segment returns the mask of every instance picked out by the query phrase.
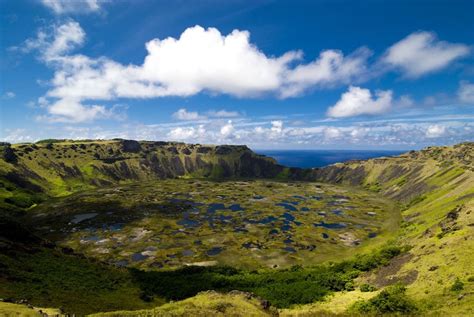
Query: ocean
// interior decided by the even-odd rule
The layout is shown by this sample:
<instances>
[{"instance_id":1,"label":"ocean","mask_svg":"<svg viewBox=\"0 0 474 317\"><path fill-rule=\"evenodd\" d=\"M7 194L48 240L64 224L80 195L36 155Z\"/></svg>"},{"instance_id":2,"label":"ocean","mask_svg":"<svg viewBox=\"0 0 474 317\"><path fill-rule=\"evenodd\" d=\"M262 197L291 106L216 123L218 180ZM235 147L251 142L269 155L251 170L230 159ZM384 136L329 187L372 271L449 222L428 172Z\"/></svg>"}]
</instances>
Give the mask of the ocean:
<instances>
[{"instance_id":1,"label":"ocean","mask_svg":"<svg viewBox=\"0 0 474 317\"><path fill-rule=\"evenodd\" d=\"M366 159L387 156L395 156L407 151L372 150L255 150L256 153L272 157L280 164L291 167L310 168L317 167L321 167L339 162L343 162L356 159Z\"/></svg>"}]
</instances>

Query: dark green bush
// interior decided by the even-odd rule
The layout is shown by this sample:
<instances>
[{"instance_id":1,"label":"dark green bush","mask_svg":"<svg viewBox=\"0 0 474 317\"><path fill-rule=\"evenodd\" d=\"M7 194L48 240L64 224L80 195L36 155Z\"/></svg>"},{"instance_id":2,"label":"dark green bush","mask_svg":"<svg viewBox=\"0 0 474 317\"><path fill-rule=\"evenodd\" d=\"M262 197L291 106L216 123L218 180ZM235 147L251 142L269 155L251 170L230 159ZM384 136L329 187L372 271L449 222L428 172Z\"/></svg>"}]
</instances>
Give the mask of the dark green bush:
<instances>
[{"instance_id":1,"label":"dark green bush","mask_svg":"<svg viewBox=\"0 0 474 317\"><path fill-rule=\"evenodd\" d=\"M369 284L362 284L361 286L360 284L360 288L359 286L361 292L372 292L377 290L377 288L376 287Z\"/></svg>"},{"instance_id":2,"label":"dark green bush","mask_svg":"<svg viewBox=\"0 0 474 317\"><path fill-rule=\"evenodd\" d=\"M450 289L452 291L456 292L460 291L464 289L464 283L458 278L457 277L455 281L452 285Z\"/></svg>"},{"instance_id":3,"label":"dark green bush","mask_svg":"<svg viewBox=\"0 0 474 317\"><path fill-rule=\"evenodd\" d=\"M407 209L425 200L426 198L426 196L422 195L415 197L406 205L406 209Z\"/></svg>"},{"instance_id":4,"label":"dark green bush","mask_svg":"<svg viewBox=\"0 0 474 317\"><path fill-rule=\"evenodd\" d=\"M387 287L376 296L366 301L357 301L349 310L358 313L381 314L393 314L397 313L408 314L412 314L418 310L415 303L406 295L406 287L400 284Z\"/></svg>"}]
</instances>

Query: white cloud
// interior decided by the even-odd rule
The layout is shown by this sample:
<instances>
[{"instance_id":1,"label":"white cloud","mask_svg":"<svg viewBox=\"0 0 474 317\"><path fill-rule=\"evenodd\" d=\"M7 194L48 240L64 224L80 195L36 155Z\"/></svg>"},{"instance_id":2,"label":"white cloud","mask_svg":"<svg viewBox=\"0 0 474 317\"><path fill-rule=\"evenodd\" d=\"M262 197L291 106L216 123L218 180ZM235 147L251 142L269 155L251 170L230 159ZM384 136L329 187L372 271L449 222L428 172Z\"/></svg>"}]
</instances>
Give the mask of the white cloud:
<instances>
[{"instance_id":1,"label":"white cloud","mask_svg":"<svg viewBox=\"0 0 474 317\"><path fill-rule=\"evenodd\" d=\"M171 141L182 141L193 140L204 136L206 132L206 131L203 125L199 125L198 127L179 127L171 129L169 133L167 135Z\"/></svg>"},{"instance_id":2,"label":"white cloud","mask_svg":"<svg viewBox=\"0 0 474 317\"><path fill-rule=\"evenodd\" d=\"M51 82L52 87L45 96L51 99L72 99L79 103L89 100L110 100L118 98L152 98L168 96L188 96L204 92L233 95L239 97L250 97L270 93L284 97L296 95L311 87L347 83L365 70L365 60L368 55L366 48L346 57L341 52L331 50L322 52L319 58L309 64L292 67L301 57L301 52L290 51L278 57L267 56L251 43L249 32L236 30L227 35L223 35L215 28L205 29L199 26L186 29L179 38L154 39L146 43L147 55L142 65L123 65L103 57L94 60L81 54L70 55L71 50L83 44L85 40L85 33L77 22L70 21L60 26L54 26L52 32L40 31L35 39L28 39L21 49L25 51L39 50L43 60L55 68L55 75ZM208 115L218 117L238 117L238 113L221 110Z\"/></svg>"},{"instance_id":3,"label":"white cloud","mask_svg":"<svg viewBox=\"0 0 474 317\"><path fill-rule=\"evenodd\" d=\"M332 139L337 139L342 137L342 132L339 128L335 127L328 127L324 129L324 138L327 139L331 140Z\"/></svg>"},{"instance_id":4,"label":"white cloud","mask_svg":"<svg viewBox=\"0 0 474 317\"><path fill-rule=\"evenodd\" d=\"M105 1L97 0L41 0L41 3L50 9L57 14L76 13L80 13L99 12L101 9L101 4Z\"/></svg>"},{"instance_id":5,"label":"white cloud","mask_svg":"<svg viewBox=\"0 0 474 317\"><path fill-rule=\"evenodd\" d=\"M205 116L200 115L198 112L192 112L188 111L184 108L182 108L177 111L178 112L173 113L173 117L176 118L174 119L191 121L198 120L204 120L208 118Z\"/></svg>"},{"instance_id":6,"label":"white cloud","mask_svg":"<svg viewBox=\"0 0 474 317\"><path fill-rule=\"evenodd\" d=\"M474 83L471 83L466 81L462 81L459 88L458 93L458 97L461 102L469 104L474 104Z\"/></svg>"},{"instance_id":7,"label":"white cloud","mask_svg":"<svg viewBox=\"0 0 474 317\"><path fill-rule=\"evenodd\" d=\"M205 115L198 112L188 111L184 108L182 108L172 114L174 118L180 120L192 121L199 120L205 120L209 118L230 118L239 117L240 115L238 112L234 111L220 110L216 111L212 110L207 112L206 113Z\"/></svg>"},{"instance_id":8,"label":"white cloud","mask_svg":"<svg viewBox=\"0 0 474 317\"><path fill-rule=\"evenodd\" d=\"M413 99L409 96L407 95L403 95L395 102L395 106L402 108L405 108L413 106L415 103Z\"/></svg>"},{"instance_id":9,"label":"white cloud","mask_svg":"<svg viewBox=\"0 0 474 317\"><path fill-rule=\"evenodd\" d=\"M283 122L281 120L277 120L275 121L271 121L271 126L272 124L271 131L275 134L280 134L283 130Z\"/></svg>"},{"instance_id":10,"label":"white cloud","mask_svg":"<svg viewBox=\"0 0 474 317\"><path fill-rule=\"evenodd\" d=\"M60 99L52 104L48 104L47 107L49 115L37 117L38 121L55 122L66 122L73 123L88 122L100 119L110 119L123 120L125 117L124 113L117 112L118 108L124 108L117 105L111 108L106 108L105 106L97 105L84 105L76 100L74 99Z\"/></svg>"},{"instance_id":11,"label":"white cloud","mask_svg":"<svg viewBox=\"0 0 474 317\"><path fill-rule=\"evenodd\" d=\"M46 62L53 62L55 61L64 62L65 58L63 55L82 45L84 43L86 34L79 24L74 21L70 21L61 25L54 25L49 29L40 29L37 33L36 38L27 39L20 47L12 47L26 53L37 49L41 54L40 58Z\"/></svg>"},{"instance_id":12,"label":"white cloud","mask_svg":"<svg viewBox=\"0 0 474 317\"><path fill-rule=\"evenodd\" d=\"M230 120L226 123L228 124L223 125L220 130L220 133L223 138L229 138L232 134L234 131L234 127L232 123L232 120Z\"/></svg>"},{"instance_id":13,"label":"white cloud","mask_svg":"<svg viewBox=\"0 0 474 317\"><path fill-rule=\"evenodd\" d=\"M219 110L217 111L210 111L207 113L210 117L221 118L226 118L239 117L240 115L240 113L235 111Z\"/></svg>"},{"instance_id":14,"label":"white cloud","mask_svg":"<svg viewBox=\"0 0 474 317\"><path fill-rule=\"evenodd\" d=\"M13 143L30 142L34 139L31 135L31 131L27 131L26 129L6 129L5 132L7 133L5 137L0 138L1 141L9 142Z\"/></svg>"},{"instance_id":15,"label":"white cloud","mask_svg":"<svg viewBox=\"0 0 474 317\"><path fill-rule=\"evenodd\" d=\"M8 91L4 93L1 97L3 99L11 99L15 98L16 94L15 93L11 91Z\"/></svg>"},{"instance_id":16,"label":"white cloud","mask_svg":"<svg viewBox=\"0 0 474 317\"><path fill-rule=\"evenodd\" d=\"M342 94L340 100L333 106L328 109L327 115L334 118L355 116L367 114L368 115L373 115L387 112L391 108L392 100L392 91L376 91L374 97L368 88L366 89L358 87L350 86L348 91Z\"/></svg>"},{"instance_id":17,"label":"white cloud","mask_svg":"<svg viewBox=\"0 0 474 317\"><path fill-rule=\"evenodd\" d=\"M370 132L370 128L360 127L354 127L351 132L350 130L350 134L351 138L355 141L358 141L365 137Z\"/></svg>"},{"instance_id":18,"label":"white cloud","mask_svg":"<svg viewBox=\"0 0 474 317\"><path fill-rule=\"evenodd\" d=\"M322 52L318 59L308 64L298 66L294 69L288 71L285 86L281 92L281 97L286 97L298 95L303 91L311 87L318 86L325 86L344 83L347 84L352 82L359 78L367 72L367 59L372 53L367 48L363 48L346 57L340 51L334 50L327 50Z\"/></svg>"},{"instance_id":19,"label":"white cloud","mask_svg":"<svg viewBox=\"0 0 474 317\"><path fill-rule=\"evenodd\" d=\"M444 68L458 58L468 55L470 50L467 45L439 41L434 33L423 31L413 33L390 47L381 61L391 67L401 69L407 77L415 78Z\"/></svg>"},{"instance_id":20,"label":"white cloud","mask_svg":"<svg viewBox=\"0 0 474 317\"><path fill-rule=\"evenodd\" d=\"M425 135L428 138L438 138L444 136L447 132L447 130L445 126L434 124L436 125L431 125L427 127Z\"/></svg>"},{"instance_id":21,"label":"white cloud","mask_svg":"<svg viewBox=\"0 0 474 317\"><path fill-rule=\"evenodd\" d=\"M122 138L148 140L167 140L214 144L246 144L256 149L269 148L353 148L357 147L365 148L396 147L409 148L434 145L452 144L472 139L474 124L472 120L459 120L455 118L439 123L436 118L426 117L424 121L390 122L383 120L356 123L352 124L333 122L318 125L293 126L280 120L268 121L252 121L248 119L238 119L231 121L231 128L228 122L220 119L212 120L203 124L191 125L185 122L171 122L147 125L130 123L122 123L105 128L98 125L63 125L61 129L56 126L44 126L44 129L36 129L0 130L0 140L11 142L18 142L31 141L44 138L99 139Z\"/></svg>"}]
</instances>

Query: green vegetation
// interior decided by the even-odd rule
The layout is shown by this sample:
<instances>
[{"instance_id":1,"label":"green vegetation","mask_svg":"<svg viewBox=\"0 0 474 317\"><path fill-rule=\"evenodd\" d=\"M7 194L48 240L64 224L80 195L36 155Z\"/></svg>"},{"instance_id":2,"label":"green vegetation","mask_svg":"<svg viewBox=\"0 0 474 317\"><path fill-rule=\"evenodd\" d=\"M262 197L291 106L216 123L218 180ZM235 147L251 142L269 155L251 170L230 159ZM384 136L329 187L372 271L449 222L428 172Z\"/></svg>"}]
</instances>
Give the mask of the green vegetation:
<instances>
[{"instance_id":1,"label":"green vegetation","mask_svg":"<svg viewBox=\"0 0 474 317\"><path fill-rule=\"evenodd\" d=\"M425 195L419 195L421 196L417 196L411 200L410 201L405 207L405 209L408 209L413 206L423 201L427 198Z\"/></svg>"},{"instance_id":2,"label":"green vegetation","mask_svg":"<svg viewBox=\"0 0 474 317\"><path fill-rule=\"evenodd\" d=\"M378 182L374 183L366 184L365 188L368 190L375 192L379 192L383 189L382 188Z\"/></svg>"},{"instance_id":3,"label":"green vegetation","mask_svg":"<svg viewBox=\"0 0 474 317\"><path fill-rule=\"evenodd\" d=\"M53 249L41 248L33 252L17 252L13 254L0 254L0 298L15 300L25 300L36 306L60 307L67 312L72 312L80 315L105 310L128 309L136 309L156 306L162 303L158 298L152 302L146 302L141 299L142 293L127 270L119 269L91 260L72 255L68 255Z\"/></svg>"},{"instance_id":4,"label":"green vegetation","mask_svg":"<svg viewBox=\"0 0 474 317\"><path fill-rule=\"evenodd\" d=\"M457 277L455 281L450 288L451 291L456 292L462 291L464 288L464 283L458 278Z\"/></svg>"},{"instance_id":5,"label":"green vegetation","mask_svg":"<svg viewBox=\"0 0 474 317\"><path fill-rule=\"evenodd\" d=\"M256 269L261 267L284 268L297 264L309 265L350 256L381 244L392 237L399 223L398 211L390 201L383 201L371 193L339 186L301 182L282 182L266 180L213 181L192 179L170 179L129 184L82 192L62 198L52 199L29 211L27 221L36 226L36 231L43 236L91 257L113 263L149 270L176 268L191 264L212 261L217 264ZM215 254L207 254L216 247Z\"/></svg>"},{"instance_id":6,"label":"green vegetation","mask_svg":"<svg viewBox=\"0 0 474 317\"><path fill-rule=\"evenodd\" d=\"M405 314L414 314L418 309L416 305L406 294L406 287L400 284L395 284L397 285L390 286L383 290L377 295L369 300L356 302L349 310L358 313L381 314L394 314L398 313Z\"/></svg>"},{"instance_id":7,"label":"green vegetation","mask_svg":"<svg viewBox=\"0 0 474 317\"><path fill-rule=\"evenodd\" d=\"M151 310L131 311L119 311L107 313L100 313L91 315L95 317L133 317L137 316L160 317L176 316L195 317L226 316L274 316L278 315L277 310L272 307L267 307L264 300L257 298L251 294L236 291L226 294L222 294L211 291L199 293L198 295L182 301L169 303Z\"/></svg>"},{"instance_id":8,"label":"green vegetation","mask_svg":"<svg viewBox=\"0 0 474 317\"><path fill-rule=\"evenodd\" d=\"M230 267L188 267L172 271L158 272L154 271L148 272L132 269L131 272L146 294L151 297L157 296L170 300L180 300L194 295L205 290L212 290L227 292L235 289L250 292L270 301L272 305L279 307L288 307L295 304L306 304L322 299L328 294L335 291L351 290L354 279L362 273L371 270L387 263L394 257L401 253L404 249L393 246L389 246L365 255L358 256L353 259L341 262L305 268L298 266L283 270L268 270L252 271L240 270Z\"/></svg>"},{"instance_id":9,"label":"green vegetation","mask_svg":"<svg viewBox=\"0 0 474 317\"><path fill-rule=\"evenodd\" d=\"M14 300L25 299L34 305L63 308L66 312L80 314L102 311L122 309L138 309L144 307L156 306L166 300L178 300L187 298L206 290L215 290L224 292L238 290L250 292L270 301L273 306L286 307L296 304L304 304L323 299L328 293L351 289L354 279L362 273L388 263L390 259L405 251L398 247L389 246L369 254L357 256L353 259L335 263L304 268L297 266L284 270L262 270L256 271L240 270L230 267L197 267L193 266L175 270L157 272L115 268L97 261L70 254L71 250L66 249L62 252L49 248L39 247L27 252L23 251L21 246L17 251L0 254L0 281L0 297Z\"/></svg>"},{"instance_id":10,"label":"green vegetation","mask_svg":"<svg viewBox=\"0 0 474 317\"><path fill-rule=\"evenodd\" d=\"M372 292L377 290L377 288L375 286L365 283L361 285L360 286L360 291L363 292Z\"/></svg>"}]
</instances>

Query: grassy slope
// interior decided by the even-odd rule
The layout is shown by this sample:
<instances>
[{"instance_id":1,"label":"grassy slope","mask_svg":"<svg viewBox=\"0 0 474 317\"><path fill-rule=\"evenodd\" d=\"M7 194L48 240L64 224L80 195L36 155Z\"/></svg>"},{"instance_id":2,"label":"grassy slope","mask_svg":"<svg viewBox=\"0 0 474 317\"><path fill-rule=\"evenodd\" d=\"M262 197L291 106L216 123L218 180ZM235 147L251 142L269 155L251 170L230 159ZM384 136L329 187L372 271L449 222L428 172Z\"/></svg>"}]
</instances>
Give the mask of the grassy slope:
<instances>
[{"instance_id":1,"label":"grassy slope","mask_svg":"<svg viewBox=\"0 0 474 317\"><path fill-rule=\"evenodd\" d=\"M270 316L278 314L275 309L264 309L262 300L248 293L238 292L234 292L227 294L222 294L212 291L204 292L185 300L178 302L169 303L151 310L135 311L119 311L108 313L101 313L90 315L95 317L142 316L182 316L197 317L220 316Z\"/></svg>"},{"instance_id":2,"label":"grassy slope","mask_svg":"<svg viewBox=\"0 0 474 317\"><path fill-rule=\"evenodd\" d=\"M12 303L0 302L0 316L21 316L25 317L26 316L43 317L43 314L47 314L53 316L59 315L61 310L52 308L32 307L27 307L26 305L16 304Z\"/></svg>"}]
</instances>

